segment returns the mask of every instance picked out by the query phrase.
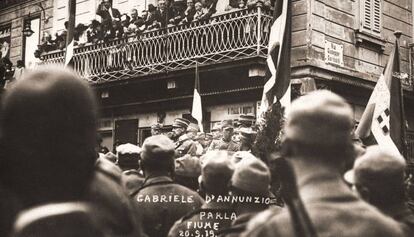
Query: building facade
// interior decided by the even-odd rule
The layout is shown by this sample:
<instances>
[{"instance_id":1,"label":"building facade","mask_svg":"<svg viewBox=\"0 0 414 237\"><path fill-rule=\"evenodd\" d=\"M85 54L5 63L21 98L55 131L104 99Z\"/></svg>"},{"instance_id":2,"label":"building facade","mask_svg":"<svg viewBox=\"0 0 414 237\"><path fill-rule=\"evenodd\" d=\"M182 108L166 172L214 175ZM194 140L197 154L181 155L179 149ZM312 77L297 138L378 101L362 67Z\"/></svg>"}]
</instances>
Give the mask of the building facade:
<instances>
[{"instance_id":1,"label":"building facade","mask_svg":"<svg viewBox=\"0 0 414 237\"><path fill-rule=\"evenodd\" d=\"M100 100L102 116L100 130L106 147L111 147L116 143L130 142L141 143L149 134L150 126L158 121L168 128L176 117L190 117L195 75L199 74L204 116L204 126L207 131L217 122L229 118L236 118L243 113L257 114L262 93L269 32L273 14L259 1L253 8L225 11L228 0L219 0L216 13L206 22L196 22L143 33L139 38L118 39L104 44L86 45L75 49L75 70L93 85ZM404 86L404 102L408 127L408 140L414 140L413 44L413 0L292 0L293 8L291 64L292 69L293 97L297 96L303 83L314 80L318 88L327 88L345 97L354 108L354 118L358 122L374 86L386 63L395 41L394 31L401 31L400 45L401 73ZM12 0L8 6L0 8L0 27L10 27L10 58L13 63L22 58L28 63L28 38L21 33L24 22L35 17L39 17L39 41L43 32L54 34L63 30L63 24L67 17L67 0L32 0L17 4ZM95 13L99 0L77 0L77 23L87 24L93 19L100 19ZM112 6L127 14L131 8L145 9L148 4L157 4L157 0L114 0ZM62 63L64 54L61 50L42 55L41 63ZM411 142L410 151L414 150Z\"/></svg>"}]
</instances>

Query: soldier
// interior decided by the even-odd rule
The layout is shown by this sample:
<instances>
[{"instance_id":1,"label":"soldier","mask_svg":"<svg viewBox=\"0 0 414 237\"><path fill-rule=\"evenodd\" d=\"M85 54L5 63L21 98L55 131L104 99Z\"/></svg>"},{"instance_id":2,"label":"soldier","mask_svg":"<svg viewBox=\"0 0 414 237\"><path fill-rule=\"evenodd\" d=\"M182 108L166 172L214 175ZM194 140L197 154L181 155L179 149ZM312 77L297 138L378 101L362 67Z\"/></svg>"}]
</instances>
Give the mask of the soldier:
<instances>
[{"instance_id":1,"label":"soldier","mask_svg":"<svg viewBox=\"0 0 414 237\"><path fill-rule=\"evenodd\" d=\"M233 152L235 152L239 150L239 145L232 141L233 132L234 132L233 124L232 120L223 120L221 124L221 131L223 135L223 137L219 140L213 140L211 144L210 143L209 151L212 150L225 150Z\"/></svg>"},{"instance_id":2,"label":"soldier","mask_svg":"<svg viewBox=\"0 0 414 237\"><path fill-rule=\"evenodd\" d=\"M157 124L153 124L151 127L151 134L152 136L162 134L162 131L163 125L159 123L155 123Z\"/></svg>"},{"instance_id":3,"label":"soldier","mask_svg":"<svg viewBox=\"0 0 414 237\"><path fill-rule=\"evenodd\" d=\"M351 237L362 236L366 237L383 236L403 236L402 231L397 222L385 216L376 209L356 197L343 181L340 172L344 163L354 155L351 133L353 126L353 111L343 98L329 91L319 90L301 97L292 102L284 127L285 135L282 147L285 156L292 165L296 175L298 190L318 236L334 236ZM248 229L242 236L262 237L273 236L297 236L289 209L283 209L280 213L276 213L267 219L265 223L248 225Z\"/></svg>"},{"instance_id":4,"label":"soldier","mask_svg":"<svg viewBox=\"0 0 414 237\"><path fill-rule=\"evenodd\" d=\"M251 151L254 141L256 137L257 132L250 128L241 128L240 130L239 128L240 140L240 151Z\"/></svg>"},{"instance_id":5,"label":"soldier","mask_svg":"<svg viewBox=\"0 0 414 237\"><path fill-rule=\"evenodd\" d=\"M176 221L187 213L199 208L203 203L203 199L195 192L185 187L175 183L172 179L174 172L174 144L170 139L163 135L157 135L147 138L144 142L142 148L140 165L144 173L145 181L139 190L133 195L136 202L142 215L144 230L149 237L162 237L167 236L168 231L174 223Z\"/></svg>"},{"instance_id":6,"label":"soldier","mask_svg":"<svg viewBox=\"0 0 414 237\"><path fill-rule=\"evenodd\" d=\"M191 155L192 156L196 156L197 148L196 143L192 140L196 135L198 131L198 126L194 124L193 123L190 127L190 122L186 119L182 118L178 118L174 121L173 126L173 131L175 135L175 136L179 136L175 144L176 156L177 157L181 157L187 154Z\"/></svg>"},{"instance_id":7,"label":"soldier","mask_svg":"<svg viewBox=\"0 0 414 237\"><path fill-rule=\"evenodd\" d=\"M189 188L195 191L198 189L198 177L200 176L201 172L201 165L199 157L191 156L187 154L182 157L175 159L175 175L174 179L177 183Z\"/></svg>"},{"instance_id":8,"label":"soldier","mask_svg":"<svg viewBox=\"0 0 414 237\"><path fill-rule=\"evenodd\" d=\"M223 151L212 151L203 156L204 161L200 178L200 192L201 192L208 196L207 201L201 208L189 213L175 223L168 235L169 237L188 236L216 236L218 231L222 229L230 226L232 220L236 219L236 215L231 207L231 203L227 201L221 201L228 196L228 185L234 170L234 167L230 161L227 152Z\"/></svg>"},{"instance_id":9,"label":"soldier","mask_svg":"<svg viewBox=\"0 0 414 237\"><path fill-rule=\"evenodd\" d=\"M239 198L233 204L237 217L232 223L231 227L220 231L220 236L235 237L237 236L245 230L249 220L262 211L266 210L270 203L269 189L270 183L270 171L264 162L252 155L244 156L235 166L235 170L231 180L230 191L231 195ZM248 201L250 197L252 201Z\"/></svg>"},{"instance_id":10,"label":"soldier","mask_svg":"<svg viewBox=\"0 0 414 237\"><path fill-rule=\"evenodd\" d=\"M15 194L24 212L20 213L14 227L14 236L104 236L100 231L100 226L96 226L93 221L94 217L90 210L91 204L87 204L85 197L89 184L93 177L96 158L96 122L97 110L94 94L87 84L70 70L50 66L38 68L26 74L10 88L2 98L1 125L2 153L0 171L0 180L5 189ZM9 203L7 208L1 211L11 211L6 214L10 217L14 216L13 203ZM73 215L78 220L83 220L82 224L72 220ZM57 208L54 203L59 203L63 209Z\"/></svg>"},{"instance_id":11,"label":"soldier","mask_svg":"<svg viewBox=\"0 0 414 237\"><path fill-rule=\"evenodd\" d=\"M377 146L372 146L367 148L366 153L355 161L353 169L347 172L344 177L346 181L352 184L352 189L364 200L376 207L385 214L391 217L400 223L405 231L406 236L414 236L414 215L407 206L405 202L404 174L406 167L406 163L403 157L382 150Z\"/></svg>"},{"instance_id":12,"label":"soldier","mask_svg":"<svg viewBox=\"0 0 414 237\"><path fill-rule=\"evenodd\" d=\"M221 131L221 125L220 123L216 123L213 127L212 129L211 127L211 132L213 136L213 138L212 136L213 140L217 140L221 139L222 136Z\"/></svg>"},{"instance_id":13,"label":"soldier","mask_svg":"<svg viewBox=\"0 0 414 237\"><path fill-rule=\"evenodd\" d=\"M138 146L129 143L120 145L116 148L118 157L118 165L122 170L122 185L125 189L129 195L137 191L142 184L144 179L142 172L139 168L139 164L141 148Z\"/></svg>"}]
</instances>

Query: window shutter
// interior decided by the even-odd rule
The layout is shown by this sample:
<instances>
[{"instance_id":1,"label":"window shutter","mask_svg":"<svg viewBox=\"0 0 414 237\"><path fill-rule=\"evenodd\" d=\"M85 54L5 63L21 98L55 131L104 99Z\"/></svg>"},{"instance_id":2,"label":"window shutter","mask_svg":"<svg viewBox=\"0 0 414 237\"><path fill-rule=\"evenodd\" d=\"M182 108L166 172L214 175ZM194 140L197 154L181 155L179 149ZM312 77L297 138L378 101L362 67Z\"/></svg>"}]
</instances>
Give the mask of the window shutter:
<instances>
[{"instance_id":1,"label":"window shutter","mask_svg":"<svg viewBox=\"0 0 414 237\"><path fill-rule=\"evenodd\" d=\"M373 0L372 16L373 22L372 28L373 32L378 33L380 33L381 29L381 0Z\"/></svg>"},{"instance_id":2,"label":"window shutter","mask_svg":"<svg viewBox=\"0 0 414 237\"><path fill-rule=\"evenodd\" d=\"M360 14L361 24L362 30L375 34L380 34L381 30L381 13L382 11L381 6L381 1L383 0L360 0L362 4L360 8Z\"/></svg>"},{"instance_id":3,"label":"window shutter","mask_svg":"<svg viewBox=\"0 0 414 237\"><path fill-rule=\"evenodd\" d=\"M362 27L367 30L371 30L372 20L371 22L372 8L372 0L361 0L363 1L362 18Z\"/></svg>"}]
</instances>

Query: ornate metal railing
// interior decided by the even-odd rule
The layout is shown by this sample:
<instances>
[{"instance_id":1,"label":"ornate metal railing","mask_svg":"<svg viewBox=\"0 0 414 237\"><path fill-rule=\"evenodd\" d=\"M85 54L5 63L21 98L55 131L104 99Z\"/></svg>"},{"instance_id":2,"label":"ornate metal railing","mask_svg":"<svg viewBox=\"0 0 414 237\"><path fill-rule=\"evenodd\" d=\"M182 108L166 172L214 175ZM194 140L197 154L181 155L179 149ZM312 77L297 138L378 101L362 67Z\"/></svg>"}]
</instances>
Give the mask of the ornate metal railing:
<instances>
[{"instance_id":1,"label":"ornate metal railing","mask_svg":"<svg viewBox=\"0 0 414 237\"><path fill-rule=\"evenodd\" d=\"M74 68L81 76L93 83L97 83L134 78L145 75L185 69L194 67L197 61L199 66L214 64L255 57L266 57L268 40L271 23L271 13L258 6L257 8L240 10L214 16L205 22L193 22L187 25L176 26L154 31L146 32L137 38L122 39L96 45L88 45L76 48L74 56ZM55 51L42 56L42 64L63 63L64 57L64 51Z\"/></svg>"}]
</instances>

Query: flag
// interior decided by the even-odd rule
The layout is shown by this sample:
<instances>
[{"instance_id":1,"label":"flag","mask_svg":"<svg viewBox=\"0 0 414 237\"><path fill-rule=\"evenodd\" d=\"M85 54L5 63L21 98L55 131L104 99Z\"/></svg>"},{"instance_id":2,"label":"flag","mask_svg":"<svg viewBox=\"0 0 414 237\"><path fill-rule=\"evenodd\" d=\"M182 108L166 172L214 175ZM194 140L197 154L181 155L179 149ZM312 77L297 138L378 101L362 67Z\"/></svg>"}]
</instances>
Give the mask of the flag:
<instances>
[{"instance_id":1,"label":"flag","mask_svg":"<svg viewBox=\"0 0 414 237\"><path fill-rule=\"evenodd\" d=\"M66 41L65 62L65 66L73 66L74 42L74 30L75 26L76 6L76 0L68 0L68 14L69 18L68 23Z\"/></svg>"},{"instance_id":2,"label":"flag","mask_svg":"<svg viewBox=\"0 0 414 237\"><path fill-rule=\"evenodd\" d=\"M378 144L382 149L397 153L405 154L405 123L402 96L402 90L400 76L400 67L398 41L396 41L394 48L389 57L386 67L378 80L365 109L355 133L366 145Z\"/></svg>"},{"instance_id":3,"label":"flag","mask_svg":"<svg viewBox=\"0 0 414 237\"><path fill-rule=\"evenodd\" d=\"M192 111L192 117L196 119L198 122L199 127L201 132L203 132L202 119L202 106L200 92L199 94L200 88L199 78L198 67L198 63L196 63L195 78L194 94L193 98Z\"/></svg>"},{"instance_id":4,"label":"flag","mask_svg":"<svg viewBox=\"0 0 414 237\"><path fill-rule=\"evenodd\" d=\"M273 103L275 99L281 101L282 105L286 107L290 102L290 64L291 36L291 0L276 0L273 15L274 21L271 28L269 40L267 63L266 73L265 77L266 81L264 87L260 109L261 113L265 112Z\"/></svg>"}]
</instances>

